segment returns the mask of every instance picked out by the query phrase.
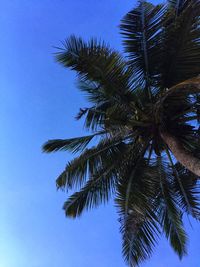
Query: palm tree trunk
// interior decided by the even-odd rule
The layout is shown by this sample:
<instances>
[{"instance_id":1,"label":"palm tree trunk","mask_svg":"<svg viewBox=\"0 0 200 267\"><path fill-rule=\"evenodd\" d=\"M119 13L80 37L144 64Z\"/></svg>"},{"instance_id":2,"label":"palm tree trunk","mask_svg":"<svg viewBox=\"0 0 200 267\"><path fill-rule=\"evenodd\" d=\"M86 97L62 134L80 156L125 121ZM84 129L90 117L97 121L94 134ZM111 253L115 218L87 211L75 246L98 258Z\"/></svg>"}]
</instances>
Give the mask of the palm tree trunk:
<instances>
[{"instance_id":1,"label":"palm tree trunk","mask_svg":"<svg viewBox=\"0 0 200 267\"><path fill-rule=\"evenodd\" d=\"M171 151L177 160L178 161L186 168L198 176L200 176L200 159L199 159L195 157L183 147L183 146L176 137L173 136L168 133L164 132L166 133L161 133L161 136L164 141L168 146Z\"/></svg>"}]
</instances>

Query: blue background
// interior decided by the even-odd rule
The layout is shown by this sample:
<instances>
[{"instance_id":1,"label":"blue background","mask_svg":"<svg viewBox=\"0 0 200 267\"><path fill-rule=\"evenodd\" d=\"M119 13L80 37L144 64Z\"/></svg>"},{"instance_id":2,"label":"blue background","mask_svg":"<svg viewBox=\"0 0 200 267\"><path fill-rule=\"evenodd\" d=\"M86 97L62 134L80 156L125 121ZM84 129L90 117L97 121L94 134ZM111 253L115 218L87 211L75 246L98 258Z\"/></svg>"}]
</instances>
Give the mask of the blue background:
<instances>
[{"instance_id":1,"label":"blue background","mask_svg":"<svg viewBox=\"0 0 200 267\"><path fill-rule=\"evenodd\" d=\"M55 50L52 46L59 46L60 42L71 34L79 35L87 39L93 36L99 37L109 43L115 48L121 51L121 39L118 27L121 17L134 6L136 2L129 0L72 0L28 0L3 0L1 4L0 19L0 106L1 129L0 134L0 158L1 181L0 192L0 266L5 267L83 267L121 267L125 266L121 254L121 242L116 212L111 203L107 206L84 214L82 218L74 221L65 218L62 205L66 197L65 192L56 192L55 179L64 168L71 155L64 153L60 153L48 155L41 152L41 145L47 140L53 138L66 138L80 135L84 133L81 123L75 121L74 117L80 107L86 106L85 100L75 85L75 74L63 68L54 62L53 54ZM200 267L200 227L197 223L192 221L193 229L186 219L186 225L190 238L188 249L189 255L180 262L165 240L161 240L152 258L143 265L149 267L164 267L168 266L179 267Z\"/></svg>"}]
</instances>

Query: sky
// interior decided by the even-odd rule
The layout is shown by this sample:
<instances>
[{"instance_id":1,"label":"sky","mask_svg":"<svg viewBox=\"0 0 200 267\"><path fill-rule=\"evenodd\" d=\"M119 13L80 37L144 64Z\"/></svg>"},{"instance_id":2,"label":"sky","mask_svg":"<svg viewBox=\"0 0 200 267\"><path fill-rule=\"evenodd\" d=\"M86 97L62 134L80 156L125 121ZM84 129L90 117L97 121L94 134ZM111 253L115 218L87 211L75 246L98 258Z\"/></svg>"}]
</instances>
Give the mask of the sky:
<instances>
[{"instance_id":1,"label":"sky","mask_svg":"<svg viewBox=\"0 0 200 267\"><path fill-rule=\"evenodd\" d=\"M121 18L135 5L135 1L129 0L41 0L2 0L0 14L0 30L1 34L0 49L0 119L1 123L0 140L0 241L0 267L113 267L125 267L121 252L121 240L116 211L111 202L107 206L85 213L80 219L74 220L65 218L62 206L67 197L65 192L56 191L55 180L72 156L66 152L51 154L45 154L41 152L41 145L49 139L58 138L67 138L79 136L85 133L81 123L77 122L74 118L80 107L87 106L86 102L80 92L76 89L75 74L63 68L55 62L53 54L64 39L73 34L80 36L87 40L91 37L96 37L106 41L113 47L121 51L121 39L118 26ZM188 255L180 262L166 240L162 239L152 258L142 266L147 267L200 267L200 225L191 220L193 227L186 220L186 227L190 237L188 248Z\"/></svg>"}]
</instances>

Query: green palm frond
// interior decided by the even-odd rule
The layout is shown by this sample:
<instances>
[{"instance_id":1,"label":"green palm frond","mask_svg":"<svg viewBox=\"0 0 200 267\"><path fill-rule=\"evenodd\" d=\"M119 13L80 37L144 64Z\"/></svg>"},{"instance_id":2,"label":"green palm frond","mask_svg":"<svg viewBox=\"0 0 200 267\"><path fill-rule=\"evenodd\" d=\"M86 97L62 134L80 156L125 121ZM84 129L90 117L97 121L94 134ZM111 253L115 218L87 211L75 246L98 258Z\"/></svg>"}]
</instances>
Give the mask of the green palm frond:
<instances>
[{"instance_id":1,"label":"green palm frond","mask_svg":"<svg viewBox=\"0 0 200 267\"><path fill-rule=\"evenodd\" d=\"M172 176L168 169L168 167L161 157L157 157L157 163L158 173L160 181L160 188L161 192L157 199L159 203L160 208L159 215L160 223L163 229L166 236L169 240L171 245L174 250L179 256L181 258L186 254L186 250L187 238L183 225L182 218L182 213L178 205L177 196L171 185Z\"/></svg>"},{"instance_id":2,"label":"green palm frond","mask_svg":"<svg viewBox=\"0 0 200 267\"><path fill-rule=\"evenodd\" d=\"M198 182L198 178L193 174L180 165L180 163L176 163L175 166L177 172L180 180L181 180L182 188L181 188L179 183L175 176L173 185L174 189L174 190L179 196L178 201L181 208L190 215L194 217L195 219L200 220L200 198L199 200L200 188ZM187 197L187 202L185 196L185 194ZM183 195L183 191L185 192Z\"/></svg>"},{"instance_id":3,"label":"green palm frond","mask_svg":"<svg viewBox=\"0 0 200 267\"><path fill-rule=\"evenodd\" d=\"M77 85L81 92L83 92L84 96L86 96L87 100L91 103L98 105L105 102L109 100L109 95L105 93L104 87L103 87L96 82L79 78L78 81ZM110 97L112 98L113 96L111 93Z\"/></svg>"},{"instance_id":4,"label":"green palm frond","mask_svg":"<svg viewBox=\"0 0 200 267\"><path fill-rule=\"evenodd\" d=\"M83 41L81 38L77 38L74 36L72 36L66 40L64 44L64 47L60 49L56 56L57 61L65 67L70 68L78 73L82 79L97 83L98 85L102 87L107 94L111 94L112 91L118 92L126 90L128 86L129 82L129 72L126 66L126 63L122 57L119 53L113 50L107 45L103 42L99 42L95 39L91 39L88 43Z\"/></svg>"},{"instance_id":5,"label":"green palm frond","mask_svg":"<svg viewBox=\"0 0 200 267\"><path fill-rule=\"evenodd\" d=\"M99 146L99 152L96 148L95 151L89 150L85 153L86 159L82 159L83 161L82 170L81 167L81 157L74 160L72 164L68 166L66 170L68 177L70 177L71 181L65 179L65 184L62 184L62 186L73 187L83 186L80 191L75 193L68 198L63 207L67 216L72 217L76 217L81 215L83 211L92 208L96 207L101 204L107 202L115 191L115 187L118 177L122 162L126 162L127 157L129 148L125 144L121 143L116 144L116 146L109 147L107 141L106 145L102 143ZM81 172L88 179L84 181L80 176ZM77 161L79 162L78 166L77 165ZM86 181L85 185L82 184ZM76 169L76 165L78 168L78 170ZM101 145L102 149L100 150Z\"/></svg>"},{"instance_id":6,"label":"green palm frond","mask_svg":"<svg viewBox=\"0 0 200 267\"><path fill-rule=\"evenodd\" d=\"M81 109L77 117L79 119L85 116L85 128L92 131L103 128L106 124L106 129L108 126L108 121L114 125L117 117L121 124L124 121L135 111L140 109L138 103L138 98L135 91L133 92L125 90L122 95L120 92L116 92L110 95L106 94L104 88L99 87L96 83L93 82L80 80L79 85L80 90L83 91L90 103L94 104L92 107L85 109ZM118 115L115 113L118 112Z\"/></svg>"},{"instance_id":7,"label":"green palm frond","mask_svg":"<svg viewBox=\"0 0 200 267\"><path fill-rule=\"evenodd\" d=\"M129 60L128 63L132 68L134 77L139 84L144 83L145 82L147 86L154 84L158 79L158 68L160 60L161 46L161 30L162 20L164 9L162 5L155 6L145 1L140 1L138 6L128 13L123 19L120 26L121 32L124 38L123 43Z\"/></svg>"},{"instance_id":8,"label":"green palm frond","mask_svg":"<svg viewBox=\"0 0 200 267\"><path fill-rule=\"evenodd\" d=\"M85 123L84 121L84 126L87 130L96 131L103 128L105 120L106 112L107 109L110 104L105 102L106 103L101 104L97 106L93 106L89 108L81 109L80 110L76 117L78 120L84 117Z\"/></svg>"},{"instance_id":9,"label":"green palm frond","mask_svg":"<svg viewBox=\"0 0 200 267\"><path fill-rule=\"evenodd\" d=\"M153 200L157 193L157 183L155 179L156 175L154 168L147 165L146 161L141 159L138 169L137 166L131 168L129 165L129 176L126 172L126 176L120 179L117 188L117 193L116 202L120 215L121 231L123 239L123 255L129 266L136 266L143 261L150 257L157 242L158 236L160 232L158 220L156 213L156 207ZM127 191L131 192L127 200Z\"/></svg>"},{"instance_id":10,"label":"green palm frond","mask_svg":"<svg viewBox=\"0 0 200 267\"><path fill-rule=\"evenodd\" d=\"M188 213L192 215L193 211L193 210L190 203L189 198L191 195L188 196L187 192L186 192L181 178L183 178L178 174L180 174L175 166L170 153L168 149L169 148L166 148L166 152L170 163L170 167L172 168L172 172L174 177L174 179L176 186L178 186L179 191L178 192L180 197L181 197L182 201L182 203L184 202L186 208L185 208ZM177 190L175 190L176 191L177 193ZM183 205L178 205L181 206Z\"/></svg>"},{"instance_id":11,"label":"green palm frond","mask_svg":"<svg viewBox=\"0 0 200 267\"><path fill-rule=\"evenodd\" d=\"M103 132L99 132L92 135L67 139L55 139L47 141L43 146L43 151L47 152L47 153L59 151L66 151L66 150L76 153L80 151L83 151L94 137L98 135L103 134Z\"/></svg>"},{"instance_id":12,"label":"green palm frond","mask_svg":"<svg viewBox=\"0 0 200 267\"><path fill-rule=\"evenodd\" d=\"M175 204L171 195L169 196L168 197L167 202L165 202L162 208L160 216L161 216L161 224L164 229L165 234L166 236L169 240L172 247L181 259L183 256L187 254L186 246L187 244L187 236L183 226L182 218L182 214Z\"/></svg>"},{"instance_id":13,"label":"green palm frond","mask_svg":"<svg viewBox=\"0 0 200 267\"><path fill-rule=\"evenodd\" d=\"M197 76L200 72L200 26L199 28L200 22L199 18L200 14L200 2L195 0L189 1L180 1L180 3L187 2L189 3L179 15L176 19L169 22L173 17L173 12L167 15L162 47L163 47L162 66L161 65L162 77L162 85L164 88L168 88L178 83L190 78Z\"/></svg>"},{"instance_id":14,"label":"green palm frond","mask_svg":"<svg viewBox=\"0 0 200 267\"><path fill-rule=\"evenodd\" d=\"M118 160L124 155L129 153L129 147L123 143L121 139L117 139L113 138L114 139L109 139L103 140L95 147L86 150L79 156L68 163L65 169L57 179L56 182L58 188L67 188L69 189L74 187L78 187L82 186L85 182L88 176L91 176L98 171L98 168L102 166L102 163L106 164L115 163L117 169L118 167Z\"/></svg>"},{"instance_id":15,"label":"green palm frond","mask_svg":"<svg viewBox=\"0 0 200 267\"><path fill-rule=\"evenodd\" d=\"M104 169L101 169L94 174L93 177L90 178L86 184L80 191L75 193L71 196L68 199L64 204L63 208L65 211L66 216L75 218L76 217L81 215L84 210L87 210L96 207L102 203L107 203L110 198L114 189L116 172L114 166L111 166Z\"/></svg>"},{"instance_id":16,"label":"green palm frond","mask_svg":"<svg viewBox=\"0 0 200 267\"><path fill-rule=\"evenodd\" d=\"M108 103L104 102L104 103L95 107L89 108L85 116L85 121L84 125L86 129L90 130L95 131L104 127L104 123L106 118L106 111L109 105Z\"/></svg>"},{"instance_id":17,"label":"green palm frond","mask_svg":"<svg viewBox=\"0 0 200 267\"><path fill-rule=\"evenodd\" d=\"M121 230L123 241L123 254L125 259L129 266L137 266L145 260L149 259L152 255L153 249L157 243L159 234L160 234L159 225L156 217L154 213L150 210L148 206L142 206L145 207L145 212L142 213L137 211L138 208L137 205L134 205L136 210L132 210L130 215L120 219L121 225Z\"/></svg>"}]
</instances>

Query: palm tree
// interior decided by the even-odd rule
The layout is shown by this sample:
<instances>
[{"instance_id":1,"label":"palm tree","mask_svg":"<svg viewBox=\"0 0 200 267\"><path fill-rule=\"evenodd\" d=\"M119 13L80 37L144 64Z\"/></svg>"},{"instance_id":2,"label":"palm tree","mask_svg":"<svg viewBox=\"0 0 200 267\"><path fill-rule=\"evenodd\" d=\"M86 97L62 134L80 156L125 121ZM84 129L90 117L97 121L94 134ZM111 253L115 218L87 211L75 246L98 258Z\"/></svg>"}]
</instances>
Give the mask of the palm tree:
<instances>
[{"instance_id":1,"label":"palm tree","mask_svg":"<svg viewBox=\"0 0 200 267\"><path fill-rule=\"evenodd\" d=\"M123 242L123 254L129 266L136 266L150 257L160 235L164 233L174 250L180 258L186 254L187 236L183 226L183 215L187 213L199 221L199 185L198 181L200 174L200 131L197 126L200 119L200 48L200 0L170 0L167 4L157 5L142 1L122 19L120 27L124 45L125 57L109 47L106 43L93 39L87 42L73 36L67 39L56 55L57 61L65 67L76 71L78 75L78 84L80 89L86 96L89 102L89 107L80 109L76 119L85 118L85 128L92 133L78 138L49 140L43 147L45 152L68 151L78 154L72 161L68 162L65 169L56 180L57 188L76 189L79 190L71 195L64 204L66 216L75 218L81 215L84 210L90 209L108 201L113 196L119 212Z\"/></svg>"}]
</instances>

